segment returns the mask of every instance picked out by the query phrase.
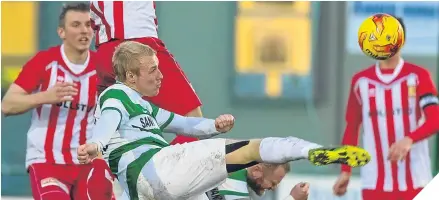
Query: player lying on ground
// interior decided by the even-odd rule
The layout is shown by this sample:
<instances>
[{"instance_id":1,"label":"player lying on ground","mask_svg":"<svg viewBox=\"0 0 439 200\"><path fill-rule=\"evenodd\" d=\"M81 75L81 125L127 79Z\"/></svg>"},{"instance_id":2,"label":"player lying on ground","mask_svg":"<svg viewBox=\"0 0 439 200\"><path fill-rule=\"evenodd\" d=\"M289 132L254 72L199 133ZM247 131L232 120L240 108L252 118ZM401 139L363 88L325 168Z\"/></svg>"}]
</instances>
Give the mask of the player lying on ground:
<instances>
[{"instance_id":1,"label":"player lying on ground","mask_svg":"<svg viewBox=\"0 0 439 200\"><path fill-rule=\"evenodd\" d=\"M154 198L158 200L185 199L198 195L202 195L222 182L228 177L228 173L234 172L254 165L258 162L275 163L283 163L300 159L307 159L315 165L325 165L335 163L342 163L353 167L364 166L370 159L369 153L360 148L347 146L333 149L323 148L319 145L293 137L282 138L274 137L242 141L234 143L226 139L209 139L188 143L169 146L162 136L162 132L177 133L200 138L208 138L231 130L234 124L234 119L232 115L222 115L214 120L194 117L184 117L159 108L142 99L143 96L153 96L158 94L163 77L157 66L158 60L153 49L138 42L130 41L123 43L117 48L113 57L113 67L119 82L107 88L98 98L97 113L98 119L90 143L81 146L78 150L78 158L81 163L88 163L97 156L98 152L103 150L107 145L116 147L109 152L108 160L111 170L117 177L120 183L131 199L148 198Z\"/></svg>"},{"instance_id":2,"label":"player lying on ground","mask_svg":"<svg viewBox=\"0 0 439 200\"><path fill-rule=\"evenodd\" d=\"M290 170L290 166L288 163L282 164L269 164L261 163L242 170L231 173L224 183L223 183L218 187L219 191L216 194L214 190L208 193L208 194L211 199L218 200L246 200L251 199L253 193L261 197L264 194L266 190L274 190ZM290 195L284 198L286 200L305 200L308 198L309 190L309 183L300 183L291 188Z\"/></svg>"},{"instance_id":3,"label":"player lying on ground","mask_svg":"<svg viewBox=\"0 0 439 200\"><path fill-rule=\"evenodd\" d=\"M206 199L215 200L248 200L255 194L259 196L262 196L266 190L274 190L290 170L290 167L288 163L280 164L263 164L262 163L231 173L224 183L222 183L219 187L209 191L207 193ZM308 199L309 183L300 183L293 187L288 197L284 198L284 200L304 200ZM126 192L125 191L118 200L130 200Z\"/></svg>"}]
</instances>

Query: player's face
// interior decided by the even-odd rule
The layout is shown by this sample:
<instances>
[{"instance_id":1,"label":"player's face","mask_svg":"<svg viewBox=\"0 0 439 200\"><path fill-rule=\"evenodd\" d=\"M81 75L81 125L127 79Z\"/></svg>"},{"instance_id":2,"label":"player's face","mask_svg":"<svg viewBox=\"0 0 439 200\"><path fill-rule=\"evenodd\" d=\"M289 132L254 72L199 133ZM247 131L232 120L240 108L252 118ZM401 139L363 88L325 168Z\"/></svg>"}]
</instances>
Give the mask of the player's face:
<instances>
[{"instance_id":1,"label":"player's face","mask_svg":"<svg viewBox=\"0 0 439 200\"><path fill-rule=\"evenodd\" d=\"M93 35L93 31L91 25L90 16L90 12L68 11L65 16L65 23L64 27L59 29L59 34L61 38L64 42L64 44L78 51L86 51L89 49L90 45Z\"/></svg>"},{"instance_id":2,"label":"player's face","mask_svg":"<svg viewBox=\"0 0 439 200\"><path fill-rule=\"evenodd\" d=\"M139 59L140 65L139 74L137 77L136 83L136 87L138 90L142 95L151 97L152 96L156 96L159 92L159 90L161 86L161 82L163 78L163 76L161 72L158 67L158 60L157 56L153 55L155 56L144 56Z\"/></svg>"},{"instance_id":3,"label":"player's face","mask_svg":"<svg viewBox=\"0 0 439 200\"><path fill-rule=\"evenodd\" d=\"M262 195L265 191L266 190L274 190L285 176L286 172L284 168L282 167L278 167L273 170L266 169L262 174L262 176L258 177L254 177L252 181L251 178L248 183L251 188L259 195Z\"/></svg>"}]
</instances>

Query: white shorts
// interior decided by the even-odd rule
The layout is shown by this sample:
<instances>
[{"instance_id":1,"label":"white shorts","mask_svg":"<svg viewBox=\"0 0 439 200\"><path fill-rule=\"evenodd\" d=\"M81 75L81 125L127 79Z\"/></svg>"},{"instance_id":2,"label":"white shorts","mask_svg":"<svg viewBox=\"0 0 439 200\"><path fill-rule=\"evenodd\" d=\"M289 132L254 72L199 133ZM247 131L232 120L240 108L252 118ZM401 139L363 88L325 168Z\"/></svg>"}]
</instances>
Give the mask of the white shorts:
<instances>
[{"instance_id":1,"label":"white shorts","mask_svg":"<svg viewBox=\"0 0 439 200\"><path fill-rule=\"evenodd\" d=\"M173 145L163 148L152 157L141 169L140 174L137 179L137 194L140 199L171 200L183 200L192 199L201 195L224 182L228 176L226 168L225 151L225 139L209 139L189 143ZM126 169L118 177L120 183L125 192L129 194L127 182Z\"/></svg>"}]
</instances>

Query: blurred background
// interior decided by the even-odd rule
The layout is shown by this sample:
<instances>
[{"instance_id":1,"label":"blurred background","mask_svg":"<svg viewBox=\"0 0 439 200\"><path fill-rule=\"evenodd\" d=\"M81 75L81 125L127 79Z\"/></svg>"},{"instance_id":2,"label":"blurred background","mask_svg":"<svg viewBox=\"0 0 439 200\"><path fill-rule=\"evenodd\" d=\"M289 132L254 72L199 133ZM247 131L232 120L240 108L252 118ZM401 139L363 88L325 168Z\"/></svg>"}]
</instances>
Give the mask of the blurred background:
<instances>
[{"instance_id":1,"label":"blurred background","mask_svg":"<svg viewBox=\"0 0 439 200\"><path fill-rule=\"evenodd\" d=\"M157 12L159 27L159 36L174 55L186 73L203 102L203 114L208 117L214 117L222 113L233 113L238 123L228 136L234 138L252 138L268 136L287 136L292 135L326 145L339 145L344 128L344 115L351 75L375 62L362 54L357 43L357 31L360 23L367 17L375 13L383 12L403 17L407 28L407 42L403 50L404 59L428 68L437 83L438 78L439 24L439 2L233 2L157 2ZM56 32L59 12L63 2L1 2L1 9L1 55L2 97L10 83L14 81L23 64L37 51L61 43ZM31 190L24 166L26 141L26 135L30 122L30 113L1 119L1 196L30 196ZM295 182L306 181L311 183L311 199L360 199L359 180L354 177L347 195L342 198L333 198L331 189L339 171L339 166L314 167L305 162L292 162L292 173L287 176L277 191L268 193L263 199L278 199L288 194ZM432 158L438 158L437 140L435 136L431 141ZM438 169L438 160L432 161L435 175Z\"/></svg>"}]
</instances>

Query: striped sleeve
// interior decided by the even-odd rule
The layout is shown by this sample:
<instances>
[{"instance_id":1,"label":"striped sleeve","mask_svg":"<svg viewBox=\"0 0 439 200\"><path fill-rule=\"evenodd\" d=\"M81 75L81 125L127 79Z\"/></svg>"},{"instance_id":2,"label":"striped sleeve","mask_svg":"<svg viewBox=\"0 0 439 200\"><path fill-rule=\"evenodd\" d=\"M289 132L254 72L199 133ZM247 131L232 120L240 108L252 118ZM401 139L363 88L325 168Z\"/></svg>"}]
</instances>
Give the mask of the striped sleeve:
<instances>
[{"instance_id":1,"label":"striped sleeve","mask_svg":"<svg viewBox=\"0 0 439 200\"><path fill-rule=\"evenodd\" d=\"M90 137L89 142L97 144L100 151L105 149L114 133L120 128L122 124L129 120L129 116L128 112L123 103L123 99L116 93L110 89L110 90L103 92L98 100L97 108L95 112L95 117L96 121L91 138Z\"/></svg>"},{"instance_id":2,"label":"striped sleeve","mask_svg":"<svg viewBox=\"0 0 439 200\"><path fill-rule=\"evenodd\" d=\"M247 170L240 170L229 175L229 176L223 184L218 187L219 189L219 194L223 195L224 196L226 200L246 199L250 199L249 193L247 185Z\"/></svg>"},{"instance_id":3,"label":"striped sleeve","mask_svg":"<svg viewBox=\"0 0 439 200\"><path fill-rule=\"evenodd\" d=\"M219 133L216 129L215 124L215 120L199 117L188 117L182 116L158 107L150 103L149 111L156 120L162 132L173 133L186 136L199 138L200 139L207 139L219 134Z\"/></svg>"},{"instance_id":4,"label":"striped sleeve","mask_svg":"<svg viewBox=\"0 0 439 200\"><path fill-rule=\"evenodd\" d=\"M436 106L439 104L438 93L437 89L432 79L430 74L427 70L423 70L419 75L418 95L419 97L419 106L423 109L430 106Z\"/></svg>"},{"instance_id":5,"label":"striped sleeve","mask_svg":"<svg viewBox=\"0 0 439 200\"><path fill-rule=\"evenodd\" d=\"M156 120L159 126L162 131L171 123L174 118L175 114L174 113L160 108L152 104L150 104L152 109L151 114Z\"/></svg>"},{"instance_id":6,"label":"striped sleeve","mask_svg":"<svg viewBox=\"0 0 439 200\"><path fill-rule=\"evenodd\" d=\"M129 120L130 117L133 112L132 111L130 115L130 106L131 108L130 103L126 103L127 99L129 99L128 96L123 92L124 91L111 89L111 90L106 91L102 94L98 101L99 114L97 114L97 117L106 110L112 110L116 111L120 114L121 118L121 122L124 121Z\"/></svg>"},{"instance_id":7,"label":"striped sleeve","mask_svg":"<svg viewBox=\"0 0 439 200\"><path fill-rule=\"evenodd\" d=\"M109 99L104 103L102 107L100 107L100 114L110 110L115 111L117 111L112 113L116 113L120 116L120 120L118 124L118 129L119 129L122 122L126 122L129 118L129 116L127 112L123 106L123 104L119 101L115 99Z\"/></svg>"}]
</instances>

